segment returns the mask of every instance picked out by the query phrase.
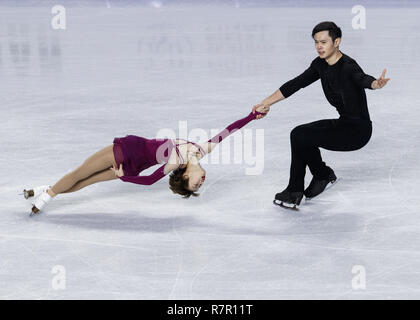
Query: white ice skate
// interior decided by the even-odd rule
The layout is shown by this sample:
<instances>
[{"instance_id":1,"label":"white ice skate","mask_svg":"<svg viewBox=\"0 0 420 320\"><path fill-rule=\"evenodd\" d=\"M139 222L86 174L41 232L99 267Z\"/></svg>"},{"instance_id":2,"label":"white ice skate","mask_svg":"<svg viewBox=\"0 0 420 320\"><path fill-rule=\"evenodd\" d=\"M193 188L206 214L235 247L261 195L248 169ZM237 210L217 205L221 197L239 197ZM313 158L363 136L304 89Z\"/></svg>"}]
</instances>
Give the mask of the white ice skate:
<instances>
[{"instance_id":1,"label":"white ice skate","mask_svg":"<svg viewBox=\"0 0 420 320\"><path fill-rule=\"evenodd\" d=\"M27 189L29 190L24 189L23 192L25 199L28 199L32 197L37 197L43 193L43 192L48 190L48 189L52 187L48 185L42 185L44 186L39 186L32 189Z\"/></svg>"},{"instance_id":2,"label":"white ice skate","mask_svg":"<svg viewBox=\"0 0 420 320\"><path fill-rule=\"evenodd\" d=\"M30 216L31 216L38 213L41 209L45 207L46 204L52 200L52 197L46 192L48 191L45 191L41 193L38 198L37 197L34 204L33 202L32 212L31 210Z\"/></svg>"}]
</instances>

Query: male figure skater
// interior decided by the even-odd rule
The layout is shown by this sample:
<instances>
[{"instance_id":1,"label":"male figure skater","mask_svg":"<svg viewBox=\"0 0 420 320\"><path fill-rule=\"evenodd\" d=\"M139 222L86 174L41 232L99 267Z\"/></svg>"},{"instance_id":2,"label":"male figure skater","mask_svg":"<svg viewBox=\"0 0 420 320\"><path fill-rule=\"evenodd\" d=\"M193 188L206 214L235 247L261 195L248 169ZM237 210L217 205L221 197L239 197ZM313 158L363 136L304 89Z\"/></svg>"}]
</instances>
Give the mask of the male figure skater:
<instances>
[{"instance_id":1,"label":"male figure skater","mask_svg":"<svg viewBox=\"0 0 420 320\"><path fill-rule=\"evenodd\" d=\"M259 111L265 113L256 117L259 118L264 117L269 110L271 105L290 96L301 89L320 79L324 93L329 103L336 108L340 116L338 119L321 120L297 126L291 132L291 163L289 184L285 190L275 195L274 203L286 207L297 209L303 197L312 198L323 192L328 185L335 182L337 178L333 170L322 161L319 148L335 151L351 151L360 149L369 142L372 132L372 124L368 110L365 89L381 89L391 78L385 78L386 68L378 79L364 73L356 61L339 50L342 34L341 30L334 22L324 21L314 27L312 34L318 56L303 73L282 85L279 89L260 103L254 106L254 110L260 107ZM306 166L308 166L313 176L308 188L304 189L304 181Z\"/></svg>"}]
</instances>

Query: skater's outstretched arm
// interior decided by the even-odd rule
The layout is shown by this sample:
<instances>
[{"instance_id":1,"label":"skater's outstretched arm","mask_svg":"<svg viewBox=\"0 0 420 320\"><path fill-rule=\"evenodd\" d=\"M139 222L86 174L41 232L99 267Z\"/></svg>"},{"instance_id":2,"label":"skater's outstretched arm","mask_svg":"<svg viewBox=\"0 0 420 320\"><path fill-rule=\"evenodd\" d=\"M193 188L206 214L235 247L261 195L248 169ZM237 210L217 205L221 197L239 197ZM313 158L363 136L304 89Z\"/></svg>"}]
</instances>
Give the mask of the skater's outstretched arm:
<instances>
[{"instance_id":1,"label":"skater's outstretched arm","mask_svg":"<svg viewBox=\"0 0 420 320\"><path fill-rule=\"evenodd\" d=\"M220 143L223 139L240 129L251 121L257 119L257 116L261 115L261 113L257 111L252 111L248 116L238 120L232 123L223 130L213 137L206 142L204 143L200 143L200 145L203 149L205 153L209 153L213 150L216 145Z\"/></svg>"},{"instance_id":2,"label":"skater's outstretched arm","mask_svg":"<svg viewBox=\"0 0 420 320\"><path fill-rule=\"evenodd\" d=\"M277 89L273 94L266 98L260 103L254 105L252 111L254 112L258 111L262 114L257 115L256 119L260 119L266 116L267 114L270 110L270 106L284 99L286 99L280 90L281 89Z\"/></svg>"},{"instance_id":3,"label":"skater's outstretched arm","mask_svg":"<svg viewBox=\"0 0 420 320\"><path fill-rule=\"evenodd\" d=\"M373 89L375 89L372 84L377 80L372 76L364 73L364 72L360 66L356 63L348 63L344 65L344 72L347 73L351 80L358 86L362 88Z\"/></svg>"},{"instance_id":4,"label":"skater's outstretched arm","mask_svg":"<svg viewBox=\"0 0 420 320\"><path fill-rule=\"evenodd\" d=\"M296 77L290 80L285 83L279 88L283 96L286 98L290 96L299 90L306 87L321 78L318 72L313 65L315 60L311 63L311 64L303 73Z\"/></svg>"},{"instance_id":5,"label":"skater's outstretched arm","mask_svg":"<svg viewBox=\"0 0 420 320\"><path fill-rule=\"evenodd\" d=\"M271 95L263 100L261 103L254 105L252 110L254 111L258 109L262 114L256 117L259 119L265 117L270 110L270 106L290 96L299 90L311 84L321 78L320 77L319 74L313 65L314 60L309 67L300 75L290 80L285 83L277 90Z\"/></svg>"}]
</instances>

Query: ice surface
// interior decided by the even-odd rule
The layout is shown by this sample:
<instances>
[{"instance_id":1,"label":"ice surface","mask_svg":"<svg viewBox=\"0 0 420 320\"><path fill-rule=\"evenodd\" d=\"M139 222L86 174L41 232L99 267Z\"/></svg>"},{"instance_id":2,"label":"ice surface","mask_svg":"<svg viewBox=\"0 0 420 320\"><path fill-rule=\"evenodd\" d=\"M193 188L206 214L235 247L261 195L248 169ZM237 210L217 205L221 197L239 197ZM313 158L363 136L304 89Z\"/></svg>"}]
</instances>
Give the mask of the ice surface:
<instances>
[{"instance_id":1,"label":"ice surface","mask_svg":"<svg viewBox=\"0 0 420 320\"><path fill-rule=\"evenodd\" d=\"M165 6L113 7L109 0L101 6L67 9L66 30L52 30L51 25L51 7L0 7L0 107L1 113L0 204L0 299L343 299L420 298L420 208L419 93L418 86L420 39L419 9L367 8L366 30L352 30L351 7L329 8L258 8ZM206 164L207 180L198 198L184 200L169 192L167 177L150 187L126 183L116 180L93 185L75 193L57 196L40 216L29 218L30 203L17 194L24 188L54 183L93 153L112 143L113 138L133 134L152 138L163 128L178 130L179 121L188 121L188 128L219 129L247 114L253 105L273 92L283 83L302 72L316 55L310 33L314 25L323 20L335 20L343 29L342 51L356 59L367 73L378 77L385 67L392 81L381 91L366 91L374 130L370 143L361 150L349 153L321 151L325 160L342 180L325 194L302 206L300 213L284 210L272 204L273 196L287 185L290 161L289 131L296 125L338 115L324 98L319 81L277 105L265 119L250 124L246 129L264 128L264 170L262 175L245 175L246 164ZM354 290L352 267L362 265L366 271L366 289ZM55 291L53 268L58 265L65 267L66 289Z\"/></svg>"}]
</instances>

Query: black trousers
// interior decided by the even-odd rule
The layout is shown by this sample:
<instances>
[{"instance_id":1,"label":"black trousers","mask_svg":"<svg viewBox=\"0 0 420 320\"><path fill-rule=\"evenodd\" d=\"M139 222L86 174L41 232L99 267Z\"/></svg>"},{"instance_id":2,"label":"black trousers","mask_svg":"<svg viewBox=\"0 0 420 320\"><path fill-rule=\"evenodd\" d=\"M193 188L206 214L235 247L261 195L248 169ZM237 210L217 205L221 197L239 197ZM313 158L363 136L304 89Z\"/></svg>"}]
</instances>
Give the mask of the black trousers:
<instances>
[{"instance_id":1,"label":"black trousers","mask_svg":"<svg viewBox=\"0 0 420 320\"><path fill-rule=\"evenodd\" d=\"M370 139L372 132L372 123L368 120L349 120L340 118L336 119L321 120L297 126L292 130L290 135L291 145L291 163L289 184L287 188L290 191L298 191L303 192L304 188L304 181L306 166L308 166L313 176L318 179L325 179L329 172L329 168L322 160L319 148L335 151L352 151L360 149L367 144Z\"/></svg>"}]
</instances>

